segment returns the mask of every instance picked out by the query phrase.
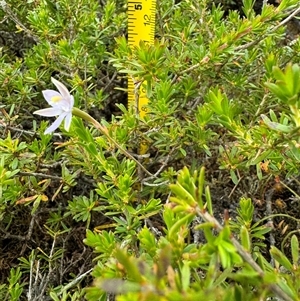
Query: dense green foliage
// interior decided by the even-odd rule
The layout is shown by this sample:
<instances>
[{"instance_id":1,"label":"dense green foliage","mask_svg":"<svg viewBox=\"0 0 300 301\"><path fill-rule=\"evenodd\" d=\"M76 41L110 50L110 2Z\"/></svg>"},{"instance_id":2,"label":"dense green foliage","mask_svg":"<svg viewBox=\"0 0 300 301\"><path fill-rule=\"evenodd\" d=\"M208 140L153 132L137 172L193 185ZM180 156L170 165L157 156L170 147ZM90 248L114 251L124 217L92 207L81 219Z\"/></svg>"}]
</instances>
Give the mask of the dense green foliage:
<instances>
[{"instance_id":1,"label":"dense green foliage","mask_svg":"<svg viewBox=\"0 0 300 301\"><path fill-rule=\"evenodd\" d=\"M255 184L272 193L268 183L275 178L298 179L300 163L299 135L300 119L300 39L288 26L300 12L299 0L282 0L278 6L264 4L260 11L254 11L254 0L244 0L242 11L226 10L205 0L172 1L164 0L157 2L155 45L142 44L131 50L126 41L127 25L127 1L66 0L50 1L46 0L26 1L1 1L0 48L0 198L1 268L0 300L114 300L263 300L274 295L281 300L299 300L300 290L299 244L297 227L300 218L298 190L292 189L294 214L279 214L267 209L265 215L257 214L251 188ZM93 116L108 131L106 135L77 116L73 117L70 131L66 132L62 126L52 136L43 133L52 121L32 114L36 110L47 107L41 90L52 89L51 76L63 82L75 97L75 106ZM137 115L134 107L127 107L126 84L127 76L132 76L146 92L149 99L148 114L143 120ZM272 238L272 219L280 216L293 221L296 228L281 232L286 235L282 241L274 242ZM223 187L229 186L232 193L250 175L251 183L233 200ZM234 207L231 220L220 204L222 197L227 197ZM147 155L139 155L140 144L146 141L148 148ZM128 151L135 160L125 155Z\"/></svg>"}]
</instances>

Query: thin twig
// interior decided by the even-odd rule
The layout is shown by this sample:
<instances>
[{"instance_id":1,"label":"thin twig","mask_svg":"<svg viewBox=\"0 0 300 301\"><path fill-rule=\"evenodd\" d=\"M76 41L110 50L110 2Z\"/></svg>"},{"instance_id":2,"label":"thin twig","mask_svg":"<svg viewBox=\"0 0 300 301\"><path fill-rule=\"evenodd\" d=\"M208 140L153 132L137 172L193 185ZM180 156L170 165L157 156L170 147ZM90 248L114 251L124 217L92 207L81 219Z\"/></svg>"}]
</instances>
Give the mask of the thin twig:
<instances>
[{"instance_id":1,"label":"thin twig","mask_svg":"<svg viewBox=\"0 0 300 301\"><path fill-rule=\"evenodd\" d=\"M271 29L270 32L274 32L275 31L279 28L287 23L300 12L300 5L298 8L285 19L276 26Z\"/></svg>"},{"instance_id":2,"label":"thin twig","mask_svg":"<svg viewBox=\"0 0 300 301\"><path fill-rule=\"evenodd\" d=\"M269 216L268 221L268 226L274 229L274 226L272 217L271 217L273 213L272 210L272 198L275 192L273 188L271 189L266 194L266 216ZM275 244L275 238L272 232L272 230L269 234L270 246L274 246ZM274 266L274 261L272 258L271 265Z\"/></svg>"},{"instance_id":3,"label":"thin twig","mask_svg":"<svg viewBox=\"0 0 300 301\"><path fill-rule=\"evenodd\" d=\"M10 126L6 124L2 121L0 119L0 128L4 128L5 130L9 130L13 132L20 132L22 134L27 134L32 136L36 136L36 135L40 136L41 135L37 132L25 130L11 126ZM61 139L62 139L62 135L58 133L53 133L52 135L57 137Z\"/></svg>"},{"instance_id":4,"label":"thin twig","mask_svg":"<svg viewBox=\"0 0 300 301\"><path fill-rule=\"evenodd\" d=\"M250 254L250 253L246 251L238 241L233 237L230 238L230 239L232 243L235 247L238 253L243 259L246 262L256 271L261 278L263 278L265 274L263 270L261 268L254 260ZM211 215L208 212L200 210L200 208L196 208L196 214L202 218L204 220L213 224L218 232L222 232L223 228L219 222ZM283 300L286 301L294 301L276 284L269 284L269 287L272 292Z\"/></svg>"},{"instance_id":5,"label":"thin twig","mask_svg":"<svg viewBox=\"0 0 300 301\"><path fill-rule=\"evenodd\" d=\"M47 286L51 281L51 277L54 271L53 266L53 256L55 252L56 240L56 236L54 236L52 245L49 256L48 257L49 261L48 262L48 269L49 267L48 273L44 275L43 279L40 284L40 287L39 294L35 300L39 300L43 299L46 289L47 291Z\"/></svg>"},{"instance_id":6,"label":"thin twig","mask_svg":"<svg viewBox=\"0 0 300 301\"><path fill-rule=\"evenodd\" d=\"M168 185L169 184L169 180L165 180L167 181L164 181L160 183L150 183L143 181L143 185L151 187L157 187L165 185Z\"/></svg>"},{"instance_id":7,"label":"thin twig","mask_svg":"<svg viewBox=\"0 0 300 301\"><path fill-rule=\"evenodd\" d=\"M140 168L142 170L147 174L150 176L154 175L148 171L137 159L126 150L113 138L110 135L107 128L101 124L91 116L85 112L80 110L81 109L73 108L73 114L84 119L85 120L93 124L95 128L99 130L109 141L113 144L127 157L135 162Z\"/></svg>"},{"instance_id":8,"label":"thin twig","mask_svg":"<svg viewBox=\"0 0 300 301\"><path fill-rule=\"evenodd\" d=\"M148 181L154 178L157 178L158 176L167 165L170 159L172 153L174 152L175 148L173 148L167 156L166 158L159 169L157 171L152 177L150 177L143 179L142 184L144 184L147 186L147 184L145 184ZM164 182L159 184L159 185L168 184L169 181L164 181ZM149 184L148 182L148 185L149 186L152 186L150 185Z\"/></svg>"},{"instance_id":9,"label":"thin twig","mask_svg":"<svg viewBox=\"0 0 300 301\"><path fill-rule=\"evenodd\" d=\"M69 283L65 286L63 287L59 293L57 293L57 296L59 296L69 289L75 285L85 277L92 272L93 269L91 269L86 272L82 274Z\"/></svg>"},{"instance_id":10,"label":"thin twig","mask_svg":"<svg viewBox=\"0 0 300 301\"><path fill-rule=\"evenodd\" d=\"M267 32L270 33L274 32L282 26L286 24L288 22L295 16L300 12L300 7L299 7L291 14L285 19L277 25L270 29L271 30ZM239 46L235 48L235 51L244 50L248 48L257 44L266 38L266 36L264 37L260 37L260 39L252 41L246 44Z\"/></svg>"},{"instance_id":11,"label":"thin twig","mask_svg":"<svg viewBox=\"0 0 300 301\"><path fill-rule=\"evenodd\" d=\"M29 282L29 286L27 295L27 299L30 301L32 298L32 291L33 275L33 270L34 260L30 260L30 267Z\"/></svg>"},{"instance_id":12,"label":"thin twig","mask_svg":"<svg viewBox=\"0 0 300 301\"><path fill-rule=\"evenodd\" d=\"M115 140L110 136L108 132L106 127L103 126L98 123L98 128L108 139L111 142L126 156L130 159L136 162L136 163L139 167L141 169L147 174L152 177L156 177L151 173L136 159L127 151Z\"/></svg>"},{"instance_id":13,"label":"thin twig","mask_svg":"<svg viewBox=\"0 0 300 301\"><path fill-rule=\"evenodd\" d=\"M3 236L0 238L4 239L8 238L12 239L16 239L21 241L25 241L26 239L26 237L24 236L12 234L9 233L4 229L0 227L0 232L4 233L5 234L4 238Z\"/></svg>"},{"instance_id":14,"label":"thin twig","mask_svg":"<svg viewBox=\"0 0 300 301\"><path fill-rule=\"evenodd\" d=\"M207 55L198 63L194 65L193 65L186 69L180 72L176 75L172 81L174 83L180 75L185 74L198 68L203 64L208 62L210 60L209 55ZM268 33L271 33L275 31L279 28L284 25L300 12L300 7L294 11L294 12L281 22L277 25L272 28ZM239 46L238 46L232 51L236 52L240 50L244 50L261 42L264 38L260 37L260 39L255 40L243 45Z\"/></svg>"},{"instance_id":15,"label":"thin twig","mask_svg":"<svg viewBox=\"0 0 300 301\"><path fill-rule=\"evenodd\" d=\"M18 175L25 176L31 176L47 178L55 180L62 181L63 179L62 177L50 175L48 174L39 173L31 172L19 172Z\"/></svg>"},{"instance_id":16,"label":"thin twig","mask_svg":"<svg viewBox=\"0 0 300 301\"><path fill-rule=\"evenodd\" d=\"M6 1L0 1L0 5L2 8L2 9L15 23L16 24L29 36L36 42L38 42L41 40L34 34L24 25L22 23L10 8Z\"/></svg>"},{"instance_id":17,"label":"thin twig","mask_svg":"<svg viewBox=\"0 0 300 301\"><path fill-rule=\"evenodd\" d=\"M35 275L34 288L34 295L33 300L37 299L35 297L37 293L38 283L41 283L41 278L39 273L40 269L40 260L37 260L36 263ZM34 263L35 265L35 262L36 261L32 260ZM28 300L31 301L32 301L32 299Z\"/></svg>"}]
</instances>

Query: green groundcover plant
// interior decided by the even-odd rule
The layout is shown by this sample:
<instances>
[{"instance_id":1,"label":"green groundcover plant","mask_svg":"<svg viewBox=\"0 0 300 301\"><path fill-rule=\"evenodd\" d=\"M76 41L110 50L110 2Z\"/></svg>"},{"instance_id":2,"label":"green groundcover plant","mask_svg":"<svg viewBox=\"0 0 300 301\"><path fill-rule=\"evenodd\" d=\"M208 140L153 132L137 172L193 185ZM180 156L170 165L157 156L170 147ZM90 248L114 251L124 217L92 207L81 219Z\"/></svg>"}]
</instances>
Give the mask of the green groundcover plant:
<instances>
[{"instance_id":1,"label":"green groundcover plant","mask_svg":"<svg viewBox=\"0 0 300 301\"><path fill-rule=\"evenodd\" d=\"M219 2L192 0L183 1L163 0L157 2L155 43L151 45L143 42L132 50L127 44L127 1L101 0L24 1L0 1L0 211L0 300L116 300L120 301L151 300L300 300L299 233L299 191L289 188L294 211L279 213L269 208L268 197L276 191L268 186L272 179L299 179L300 155L300 28L299 23L300 5L298 0L282 0L276 5L252 0ZM140 117L134 106L127 106L127 80L129 76L139 85L134 92L138 101L140 88L146 92L149 102L145 118ZM277 217L292 221L295 228L285 228L280 241L274 241L274 222ZM250 190L256 185L266 192L266 212L258 214L256 196ZM229 216L220 203L225 196L233 207ZM252 182L238 194L238 188L248 178ZM140 154L141 143L147 144L146 154Z\"/></svg>"}]
</instances>

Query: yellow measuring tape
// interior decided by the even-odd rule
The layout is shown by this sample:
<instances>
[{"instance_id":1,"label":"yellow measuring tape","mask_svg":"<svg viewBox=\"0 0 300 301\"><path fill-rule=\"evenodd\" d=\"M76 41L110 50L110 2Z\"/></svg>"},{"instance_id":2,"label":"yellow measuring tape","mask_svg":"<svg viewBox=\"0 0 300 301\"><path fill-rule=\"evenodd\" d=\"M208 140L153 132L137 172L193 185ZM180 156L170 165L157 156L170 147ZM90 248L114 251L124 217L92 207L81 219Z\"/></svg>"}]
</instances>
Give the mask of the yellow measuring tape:
<instances>
[{"instance_id":1,"label":"yellow measuring tape","mask_svg":"<svg viewBox=\"0 0 300 301\"><path fill-rule=\"evenodd\" d=\"M139 46L140 41L152 44L154 43L155 27L156 0L150 0L132 1L128 0L128 42L130 47L133 48L136 46ZM131 77L129 75L128 80L128 105L136 106L140 117L144 117L147 113L147 109L148 99L145 92L141 86L137 103L136 102L135 89L135 85ZM147 149L146 145L142 144L140 149L140 153L142 154L146 153Z\"/></svg>"}]
</instances>

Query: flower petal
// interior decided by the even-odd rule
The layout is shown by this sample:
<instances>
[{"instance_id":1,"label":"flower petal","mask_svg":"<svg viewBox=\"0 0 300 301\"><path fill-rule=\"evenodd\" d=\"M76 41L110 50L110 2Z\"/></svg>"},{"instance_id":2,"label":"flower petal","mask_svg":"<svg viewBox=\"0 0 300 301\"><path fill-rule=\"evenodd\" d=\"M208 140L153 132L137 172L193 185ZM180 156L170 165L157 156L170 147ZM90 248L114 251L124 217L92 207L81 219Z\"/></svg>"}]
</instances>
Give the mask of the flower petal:
<instances>
[{"instance_id":1,"label":"flower petal","mask_svg":"<svg viewBox=\"0 0 300 301\"><path fill-rule=\"evenodd\" d=\"M64 84L52 77L51 78L52 83L56 86L61 95L66 99L68 99L70 96L70 94L68 90Z\"/></svg>"},{"instance_id":2,"label":"flower petal","mask_svg":"<svg viewBox=\"0 0 300 301\"><path fill-rule=\"evenodd\" d=\"M61 112L63 112L61 108L48 108L44 109L38 110L32 113L35 114L42 116L49 117L57 116L61 114L63 113Z\"/></svg>"},{"instance_id":3,"label":"flower petal","mask_svg":"<svg viewBox=\"0 0 300 301\"><path fill-rule=\"evenodd\" d=\"M60 102L60 107L63 111L67 112L71 112L73 107L73 105L72 107L70 101L72 102L70 98L68 100L64 99L63 98Z\"/></svg>"},{"instance_id":4,"label":"flower petal","mask_svg":"<svg viewBox=\"0 0 300 301\"><path fill-rule=\"evenodd\" d=\"M74 104L74 98L71 94L70 96L70 111L72 111Z\"/></svg>"},{"instance_id":5,"label":"flower petal","mask_svg":"<svg viewBox=\"0 0 300 301\"><path fill-rule=\"evenodd\" d=\"M59 127L63 120L66 116L66 113L62 113L62 114L58 116L58 117L50 127L48 127L44 133L44 134L48 134L53 132Z\"/></svg>"},{"instance_id":6,"label":"flower petal","mask_svg":"<svg viewBox=\"0 0 300 301\"><path fill-rule=\"evenodd\" d=\"M42 92L44 97L50 106L51 105L53 107L60 106L60 102L63 98L63 96L61 94L54 90L43 90Z\"/></svg>"},{"instance_id":7,"label":"flower petal","mask_svg":"<svg viewBox=\"0 0 300 301\"><path fill-rule=\"evenodd\" d=\"M67 114L65 118L64 127L66 131L69 131L72 119L72 113L68 113L70 114Z\"/></svg>"}]
</instances>

